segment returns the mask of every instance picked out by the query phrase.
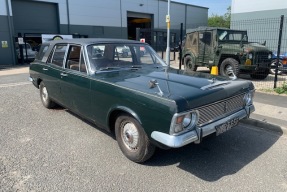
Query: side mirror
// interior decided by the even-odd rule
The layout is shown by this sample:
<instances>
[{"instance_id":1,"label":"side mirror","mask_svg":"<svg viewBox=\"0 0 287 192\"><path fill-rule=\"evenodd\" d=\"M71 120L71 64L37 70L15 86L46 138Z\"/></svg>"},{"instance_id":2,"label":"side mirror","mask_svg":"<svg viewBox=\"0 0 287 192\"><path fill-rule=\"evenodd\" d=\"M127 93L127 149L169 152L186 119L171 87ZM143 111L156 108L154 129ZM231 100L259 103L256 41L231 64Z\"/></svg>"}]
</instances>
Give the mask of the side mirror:
<instances>
[{"instance_id":1,"label":"side mirror","mask_svg":"<svg viewBox=\"0 0 287 192\"><path fill-rule=\"evenodd\" d=\"M262 44L262 45L266 46L266 39Z\"/></svg>"}]
</instances>

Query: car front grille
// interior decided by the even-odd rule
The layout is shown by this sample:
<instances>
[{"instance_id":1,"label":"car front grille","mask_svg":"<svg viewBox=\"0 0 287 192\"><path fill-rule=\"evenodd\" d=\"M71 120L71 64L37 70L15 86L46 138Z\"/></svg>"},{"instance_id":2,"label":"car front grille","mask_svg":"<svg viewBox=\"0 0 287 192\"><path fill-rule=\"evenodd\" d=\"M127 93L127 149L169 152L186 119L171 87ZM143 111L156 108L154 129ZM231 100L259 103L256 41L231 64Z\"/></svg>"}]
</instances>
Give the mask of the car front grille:
<instances>
[{"instance_id":1,"label":"car front grille","mask_svg":"<svg viewBox=\"0 0 287 192\"><path fill-rule=\"evenodd\" d=\"M268 59L268 54L270 53L266 52L260 52L256 53L256 63L265 63L270 62L270 59Z\"/></svg>"},{"instance_id":2,"label":"car front grille","mask_svg":"<svg viewBox=\"0 0 287 192\"><path fill-rule=\"evenodd\" d=\"M213 121L229 115L232 113L237 111L243 108L245 104L244 99L244 94L241 94L236 96L214 103L198 108L197 109L199 113L199 120L197 124L198 126L202 126L209 123L213 122Z\"/></svg>"}]
</instances>

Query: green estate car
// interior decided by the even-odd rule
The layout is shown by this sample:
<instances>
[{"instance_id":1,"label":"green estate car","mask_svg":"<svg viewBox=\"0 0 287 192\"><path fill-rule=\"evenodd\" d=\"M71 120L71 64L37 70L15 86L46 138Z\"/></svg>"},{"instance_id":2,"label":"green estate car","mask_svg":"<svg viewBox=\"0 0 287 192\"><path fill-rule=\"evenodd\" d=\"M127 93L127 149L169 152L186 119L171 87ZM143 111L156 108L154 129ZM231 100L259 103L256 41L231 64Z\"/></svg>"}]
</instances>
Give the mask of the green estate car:
<instances>
[{"instance_id":1,"label":"green estate car","mask_svg":"<svg viewBox=\"0 0 287 192\"><path fill-rule=\"evenodd\" d=\"M249 117L250 113L254 111L253 101L254 87L250 81L237 80L230 80L229 78L194 72L190 72L169 68L151 47L147 44L136 41L109 39L74 39L70 40L60 40L43 43L35 60L30 66L30 79L40 91L40 97L43 104L46 108L53 108L57 103L76 114L94 123L97 127L105 129L115 134L120 149L127 158L135 162L144 162L152 156L156 147L167 149L181 147L190 143L200 143L203 137L214 133L218 135L237 125L239 120ZM130 54L126 55L118 54L118 49L122 50L124 46ZM144 49L146 54L141 54Z\"/></svg>"},{"instance_id":2,"label":"green estate car","mask_svg":"<svg viewBox=\"0 0 287 192\"><path fill-rule=\"evenodd\" d=\"M255 79L264 79L268 76L272 59L272 52L265 45L248 41L247 31L241 30L234 30L225 28L205 27L199 27L188 32L183 46L183 62L185 65L185 70L192 71L196 71L199 66L207 67L211 69L212 66L218 66L219 74L223 76L237 76L242 73L248 74Z\"/></svg>"}]
</instances>

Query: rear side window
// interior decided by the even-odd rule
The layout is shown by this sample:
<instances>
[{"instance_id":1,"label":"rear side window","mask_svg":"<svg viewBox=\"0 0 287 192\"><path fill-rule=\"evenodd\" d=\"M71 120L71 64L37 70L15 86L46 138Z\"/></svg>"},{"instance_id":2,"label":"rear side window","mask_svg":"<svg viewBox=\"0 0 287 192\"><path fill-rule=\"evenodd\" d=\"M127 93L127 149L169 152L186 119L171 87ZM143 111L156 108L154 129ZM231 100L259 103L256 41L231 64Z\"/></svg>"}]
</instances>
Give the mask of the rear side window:
<instances>
[{"instance_id":1,"label":"rear side window","mask_svg":"<svg viewBox=\"0 0 287 192\"><path fill-rule=\"evenodd\" d=\"M38 60L42 60L45 54L49 47L49 45L42 45L37 55L36 56L37 61Z\"/></svg>"},{"instance_id":2,"label":"rear side window","mask_svg":"<svg viewBox=\"0 0 287 192\"><path fill-rule=\"evenodd\" d=\"M66 49L67 49L67 45L65 45L59 44L61 45L56 45L54 48L53 54L52 55L50 59L50 63L54 64L58 66L62 67L63 65Z\"/></svg>"},{"instance_id":3,"label":"rear side window","mask_svg":"<svg viewBox=\"0 0 287 192\"><path fill-rule=\"evenodd\" d=\"M81 46L73 45L69 47L69 49L67 59L66 68L69 69L86 73L86 68L84 60L82 51L81 50Z\"/></svg>"}]
</instances>

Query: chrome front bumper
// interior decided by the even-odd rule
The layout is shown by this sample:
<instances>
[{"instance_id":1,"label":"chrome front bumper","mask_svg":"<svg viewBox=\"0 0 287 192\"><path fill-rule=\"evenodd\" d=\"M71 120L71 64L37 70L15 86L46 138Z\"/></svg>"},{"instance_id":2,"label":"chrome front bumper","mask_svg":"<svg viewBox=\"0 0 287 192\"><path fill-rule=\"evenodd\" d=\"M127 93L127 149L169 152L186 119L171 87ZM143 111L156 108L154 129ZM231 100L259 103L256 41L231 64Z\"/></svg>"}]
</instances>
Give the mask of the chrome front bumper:
<instances>
[{"instance_id":1,"label":"chrome front bumper","mask_svg":"<svg viewBox=\"0 0 287 192\"><path fill-rule=\"evenodd\" d=\"M215 126L220 125L232 119L237 118L241 119L250 117L249 116L251 112L255 111L255 109L254 105L249 105L251 106L247 106L243 109L237 112L222 119L216 121L204 126L183 134L181 135L171 135L164 133L156 131L153 131L151 135L152 138L160 143L161 143L169 147L176 148L181 147L190 143L195 142L199 143L201 141L202 137L204 137L213 133L216 132L215 127Z\"/></svg>"}]
</instances>

